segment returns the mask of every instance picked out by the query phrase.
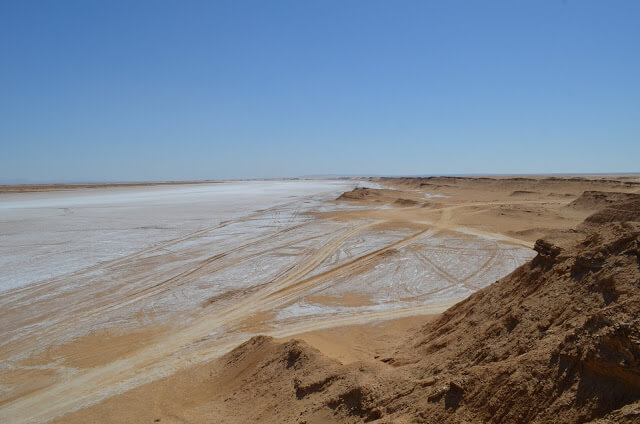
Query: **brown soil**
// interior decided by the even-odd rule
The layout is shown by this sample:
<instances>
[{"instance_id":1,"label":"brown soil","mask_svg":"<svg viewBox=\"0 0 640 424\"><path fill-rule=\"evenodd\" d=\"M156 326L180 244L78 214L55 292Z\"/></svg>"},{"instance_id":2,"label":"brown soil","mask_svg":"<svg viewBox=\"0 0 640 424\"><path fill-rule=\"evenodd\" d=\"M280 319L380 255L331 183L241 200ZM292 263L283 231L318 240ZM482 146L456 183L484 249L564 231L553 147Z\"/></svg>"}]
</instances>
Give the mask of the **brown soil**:
<instances>
[{"instance_id":1,"label":"brown soil","mask_svg":"<svg viewBox=\"0 0 640 424\"><path fill-rule=\"evenodd\" d=\"M424 197L423 193L405 191L401 191L402 197L399 197L399 193L397 190L365 188L359 187L344 193L338 197L337 201L350 201L361 202L367 204L373 204L377 203L388 204L393 204L397 206L415 206L420 204L424 201Z\"/></svg>"},{"instance_id":2,"label":"brown soil","mask_svg":"<svg viewBox=\"0 0 640 424\"><path fill-rule=\"evenodd\" d=\"M32 356L23 363L35 366L53 363L58 363L78 369L95 367L107 364L117 359L125 358L159 337L169 327L157 325L152 328L145 328L144 331L115 333L111 330L100 330L78 338L66 344L52 346L40 353Z\"/></svg>"},{"instance_id":3,"label":"brown soil","mask_svg":"<svg viewBox=\"0 0 640 424\"><path fill-rule=\"evenodd\" d=\"M469 226L474 219L482 225L473 231L519 234L520 240L537 236L541 223L547 235L534 243L538 256L508 276L473 295L416 329L416 321L386 328L336 329L283 341L261 336L252 338L218 360L192 367L58 419L66 423L119 422L321 423L325 422L434 423L527 423L640 422L640 205L634 196L603 193L580 195L599 187L632 193L640 188L635 180L598 178L594 180L563 178L539 179L395 179L387 183L413 191L417 185L449 195L466 195L467 203L436 197L433 207L334 213L336 219L348 219L350 214L392 214L397 220L427 221L442 228ZM525 186L537 197L531 204L500 203ZM392 195L408 198L402 190Z\"/></svg>"},{"instance_id":4,"label":"brown soil","mask_svg":"<svg viewBox=\"0 0 640 424\"><path fill-rule=\"evenodd\" d=\"M568 206L574 208L579 209L598 210L612 205L631 200L636 200L640 199L640 195L633 193L612 192L590 191L585 191L580 197L569 204Z\"/></svg>"}]
</instances>

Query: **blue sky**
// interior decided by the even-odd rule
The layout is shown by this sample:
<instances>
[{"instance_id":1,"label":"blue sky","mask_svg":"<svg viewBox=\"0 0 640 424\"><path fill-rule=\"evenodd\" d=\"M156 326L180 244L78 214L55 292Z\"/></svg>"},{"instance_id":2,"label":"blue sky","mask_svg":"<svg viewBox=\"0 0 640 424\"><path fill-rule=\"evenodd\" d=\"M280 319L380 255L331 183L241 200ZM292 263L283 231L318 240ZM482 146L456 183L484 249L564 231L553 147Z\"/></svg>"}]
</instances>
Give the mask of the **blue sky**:
<instances>
[{"instance_id":1,"label":"blue sky","mask_svg":"<svg viewBox=\"0 0 640 424\"><path fill-rule=\"evenodd\" d=\"M276 177L315 174L394 174L640 172L640 1L239 1L0 1L0 7L0 179L40 181L105 181Z\"/></svg>"}]
</instances>

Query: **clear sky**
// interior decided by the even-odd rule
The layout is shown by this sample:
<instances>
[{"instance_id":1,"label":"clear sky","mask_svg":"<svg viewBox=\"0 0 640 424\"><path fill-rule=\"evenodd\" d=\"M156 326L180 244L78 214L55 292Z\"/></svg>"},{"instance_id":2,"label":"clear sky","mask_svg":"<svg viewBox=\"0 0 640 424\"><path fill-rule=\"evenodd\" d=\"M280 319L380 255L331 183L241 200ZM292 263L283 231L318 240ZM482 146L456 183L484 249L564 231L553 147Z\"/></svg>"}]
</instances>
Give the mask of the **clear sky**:
<instances>
[{"instance_id":1,"label":"clear sky","mask_svg":"<svg viewBox=\"0 0 640 424\"><path fill-rule=\"evenodd\" d=\"M307 1L44 1L0 0L0 180L91 181L270 177L318 174L396 174L640 172L640 1L513 1Z\"/></svg>"}]
</instances>

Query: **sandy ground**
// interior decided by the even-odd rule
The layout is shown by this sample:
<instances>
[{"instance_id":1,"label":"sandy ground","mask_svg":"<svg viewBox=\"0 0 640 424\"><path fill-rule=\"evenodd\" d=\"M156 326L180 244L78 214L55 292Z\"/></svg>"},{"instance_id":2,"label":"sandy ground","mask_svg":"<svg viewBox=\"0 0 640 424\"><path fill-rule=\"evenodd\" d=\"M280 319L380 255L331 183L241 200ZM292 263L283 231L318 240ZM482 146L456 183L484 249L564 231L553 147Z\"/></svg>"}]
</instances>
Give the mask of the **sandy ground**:
<instances>
[{"instance_id":1,"label":"sandy ground","mask_svg":"<svg viewBox=\"0 0 640 424\"><path fill-rule=\"evenodd\" d=\"M530 248L538 235L550 229L567 229L591 213L567 205L585 190L596 188L635 192L638 186L600 177L580 180L510 179L477 179L433 181L386 179L358 183L351 181L314 181L217 184L210 186L108 188L86 192L5 194L0 199L4 291L0 293L0 420L4 422L45 422L58 418L72 422L107 422L106 410L128 390L159 390L155 384L215 359L255 334L302 338L326 354L344 363L382 355L393 345L418 316L437 313L505 275L534 255ZM335 201L340 194L358 185L372 187ZM62 239L63 250L50 243ZM43 272L54 272L51 278L43 278ZM111 228L101 233L96 228Z\"/></svg>"},{"instance_id":2,"label":"sandy ground","mask_svg":"<svg viewBox=\"0 0 640 424\"><path fill-rule=\"evenodd\" d=\"M123 394L112 397L97 405L64 416L53 422L78 424L91 423L140 423L149 422L173 423L228 422L230 418L223 414L219 407L211 406L211 399L224 403L223 399L232 396L237 385L242 383L242 377L235 375L229 376L224 366L216 360L193 365L155 382L140 386ZM282 338L277 341L302 340L325 355L344 364L357 364L365 361L384 360L386 354L398 344L405 342L406 334L419 328L427 321L433 319L439 315L419 315L410 317L376 322L362 325L349 325L304 333ZM145 405L141 409L135 405Z\"/></svg>"}]
</instances>

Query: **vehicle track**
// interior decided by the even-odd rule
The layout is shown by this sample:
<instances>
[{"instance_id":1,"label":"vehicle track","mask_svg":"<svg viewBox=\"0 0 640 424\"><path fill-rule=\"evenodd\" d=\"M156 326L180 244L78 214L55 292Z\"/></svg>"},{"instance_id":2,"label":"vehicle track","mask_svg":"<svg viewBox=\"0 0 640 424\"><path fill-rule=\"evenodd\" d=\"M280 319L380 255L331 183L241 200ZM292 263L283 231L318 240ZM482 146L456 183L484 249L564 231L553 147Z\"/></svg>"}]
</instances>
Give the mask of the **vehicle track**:
<instances>
[{"instance_id":1,"label":"vehicle track","mask_svg":"<svg viewBox=\"0 0 640 424\"><path fill-rule=\"evenodd\" d=\"M215 230L223 228L233 224L248 221L288 206L299 204L299 200L275 205L269 208L253 212L245 216L235 219L223 221L215 225L203 228L179 237L164 241L149 247L127 255L95 264L78 270L49 279L34 282L22 287L18 287L4 292L1 299L6 299L11 298L11 302L16 302L20 301L19 296L25 292L28 297L33 297L41 291L49 290L50 286L75 276L83 274L100 269L106 269L118 266L145 255L160 251L174 245L195 239Z\"/></svg>"},{"instance_id":2,"label":"vehicle track","mask_svg":"<svg viewBox=\"0 0 640 424\"><path fill-rule=\"evenodd\" d=\"M390 244L385 247L357 258L347 263L306 279L294 283L287 286L268 295L269 300L276 298L278 302L270 302L267 306L271 308L285 304L304 295L319 285L338 276L343 277L358 271L368 266L393 250L400 249L416 241L421 238L428 237L436 233L435 230L428 228L401 240Z\"/></svg>"},{"instance_id":3,"label":"vehicle track","mask_svg":"<svg viewBox=\"0 0 640 424\"><path fill-rule=\"evenodd\" d=\"M184 357L175 356L175 352L193 344L207 336L212 330L238 322L254 314L256 310L263 310L259 301L275 290L270 283L263 289L241 300L237 304L201 317L186 328L178 330L174 334L151 346L144 348L132 357L115 361L102 367L81 371L64 382L56 383L49 387L38 392L25 396L4 406L0 411L0 417L8 422L36 422L55 417L61 413L76 409L116 392L129 382L130 388L146 380L137 378L142 373L153 379L161 377L163 368L169 363L173 367L184 366ZM303 264L295 268L281 279L273 283L277 288L295 281L313 270L335 251L345 241L353 235L375 224L374 221L350 229L332 240L320 250L306 259ZM100 382L101 387L96 387L96 382Z\"/></svg>"},{"instance_id":4,"label":"vehicle track","mask_svg":"<svg viewBox=\"0 0 640 424\"><path fill-rule=\"evenodd\" d=\"M308 276L333 255L348 240L366 229L379 224L384 221L371 221L342 230L319 249L306 256L296 265L283 270L279 275L230 305L209 312L196 318L185 327L176 329L161 340L138 351L132 355L98 367L81 370L62 381L5 404L0 409L0 422L24 423L46 421L123 391L167 375L183 367L220 356L254 333L246 328L238 332L239 325L259 312L270 311L294 302L333 280L359 272L398 250L437 233L440 228L469 234L469 230L451 223L451 208L443 211L438 222L423 222L425 229L316 275ZM358 324L425 313L441 312L454 302L444 304L419 306L323 319L301 318L296 321L260 332L281 337L287 337L302 332L351 324ZM153 286L134 293L133 303L142 296L151 296L207 270L210 266L229 255L219 253L192 264L183 271ZM175 240L117 260L108 262L108 266L123 266L146 254L168 248L181 242ZM456 283L436 289L433 293L445 290L461 282L445 270L448 281ZM504 235L472 230L471 235L477 233L504 241ZM184 236L197 238L213 230L212 226ZM225 337L212 335L212 330L227 329ZM478 272L492 260L494 256L478 268ZM527 244L518 240L518 244Z\"/></svg>"},{"instance_id":5,"label":"vehicle track","mask_svg":"<svg viewBox=\"0 0 640 424\"><path fill-rule=\"evenodd\" d=\"M499 247L490 250L491 254L487 260L476 268L471 274L463 278L458 278L448 272L437 264L423 252L416 252L421 258L431 266L434 271L440 275L447 281L455 285L460 284L469 289L474 290L479 288L475 285L468 283L468 281L476 277L481 272L486 270L490 265L498 256Z\"/></svg>"},{"instance_id":6,"label":"vehicle track","mask_svg":"<svg viewBox=\"0 0 640 424\"><path fill-rule=\"evenodd\" d=\"M284 233L299 228L307 224L301 224L295 227L288 228L281 232L269 235L197 262L194 267L193 263L180 266L173 272L178 274L144 289L130 294L123 294L114 287L109 288L110 295L96 297L97 293L91 293L87 294L88 305L80 304L64 310L57 317L48 319L46 323L47 327L42 329L35 334L22 336L27 342L30 337L39 337L38 333L45 331L49 334L65 332L66 326L77 326L79 322L87 321L106 313L112 312L148 298L158 295L171 288L171 284L177 285L189 283L197 273L205 271L211 273L219 271L255 257L269 253L274 248L270 247L221 264L213 268L209 268L212 264L232 254L280 236ZM136 286L144 286L159 276L171 271L163 270L158 273L135 281ZM283 245L279 245L279 248L290 246L305 241L314 239L324 235L320 234L293 240ZM15 331L20 327L15 330L5 329L5 335ZM135 269L135 260L129 265ZM130 284L124 280L123 285Z\"/></svg>"}]
</instances>

